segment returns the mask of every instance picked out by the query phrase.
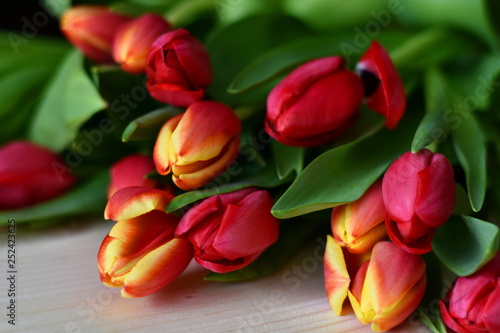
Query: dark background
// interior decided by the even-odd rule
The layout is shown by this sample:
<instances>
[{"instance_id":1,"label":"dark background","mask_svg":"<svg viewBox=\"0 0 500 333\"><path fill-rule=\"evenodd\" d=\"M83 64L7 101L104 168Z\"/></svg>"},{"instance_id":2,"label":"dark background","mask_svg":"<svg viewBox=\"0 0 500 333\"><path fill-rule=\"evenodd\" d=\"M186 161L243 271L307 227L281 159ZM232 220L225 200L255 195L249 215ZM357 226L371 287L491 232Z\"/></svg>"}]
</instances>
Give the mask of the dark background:
<instances>
[{"instance_id":1,"label":"dark background","mask_svg":"<svg viewBox=\"0 0 500 333\"><path fill-rule=\"evenodd\" d=\"M26 24L26 20L32 23L34 15L37 13L43 12L48 18L48 22L44 26L36 27L39 29L38 34L45 35L60 36L59 23L57 18L52 16L47 13L42 5L40 5L38 1L28 0L30 1L9 1L8 4L4 3L4 7L0 12L0 29L9 32L21 32L23 28Z\"/></svg>"}]
</instances>

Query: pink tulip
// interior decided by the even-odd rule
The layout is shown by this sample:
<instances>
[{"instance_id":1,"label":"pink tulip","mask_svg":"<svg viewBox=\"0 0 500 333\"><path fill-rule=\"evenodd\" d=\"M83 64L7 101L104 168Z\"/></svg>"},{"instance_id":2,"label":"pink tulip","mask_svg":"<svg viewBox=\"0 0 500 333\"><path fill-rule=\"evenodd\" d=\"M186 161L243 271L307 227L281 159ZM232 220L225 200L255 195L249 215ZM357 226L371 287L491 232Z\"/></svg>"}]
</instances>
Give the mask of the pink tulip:
<instances>
[{"instance_id":1,"label":"pink tulip","mask_svg":"<svg viewBox=\"0 0 500 333\"><path fill-rule=\"evenodd\" d=\"M485 266L470 276L459 277L455 280L448 293L445 299L439 302L442 317L446 325L457 333L495 333L500 332L500 253L497 252L496 256Z\"/></svg>"},{"instance_id":2,"label":"pink tulip","mask_svg":"<svg viewBox=\"0 0 500 333\"><path fill-rule=\"evenodd\" d=\"M157 187L158 182L147 178L147 175L155 170L155 166L153 158L138 154L132 154L121 159L112 166L110 171L111 181L108 187L107 196L108 194L108 199L116 192L121 189L126 187L133 186L151 187L152 188Z\"/></svg>"},{"instance_id":3,"label":"pink tulip","mask_svg":"<svg viewBox=\"0 0 500 333\"><path fill-rule=\"evenodd\" d=\"M79 5L70 8L61 17L60 26L62 31L68 40L86 56L96 62L101 63L112 63L112 49L113 41L119 29L132 19L131 18L112 11L106 6Z\"/></svg>"},{"instance_id":4,"label":"pink tulip","mask_svg":"<svg viewBox=\"0 0 500 333\"><path fill-rule=\"evenodd\" d=\"M146 72L148 77L147 88L151 96L161 102L181 107L188 107L193 103L204 98L206 87L212 82L212 75L209 56L203 45L186 30L179 29L162 34L153 44L150 50L147 60Z\"/></svg>"},{"instance_id":5,"label":"pink tulip","mask_svg":"<svg viewBox=\"0 0 500 333\"><path fill-rule=\"evenodd\" d=\"M76 179L70 172L65 169L66 165L55 153L45 148L26 141L14 141L0 148L0 210L16 209L36 204L58 196L65 192L75 183Z\"/></svg>"},{"instance_id":6,"label":"pink tulip","mask_svg":"<svg viewBox=\"0 0 500 333\"><path fill-rule=\"evenodd\" d=\"M149 295L161 289L173 281L185 270L192 258L192 246L187 239L180 237L175 237L174 233L179 221L178 217L165 213L166 207L173 197L167 192L156 189L141 187L128 187L120 190L113 195L106 206L105 217L118 221L103 241L98 254L98 265L101 281L106 285L112 287L123 287L121 293L122 297L141 297Z\"/></svg>"},{"instance_id":7,"label":"pink tulip","mask_svg":"<svg viewBox=\"0 0 500 333\"><path fill-rule=\"evenodd\" d=\"M118 32L114 40L113 49L113 57L116 63L120 64L122 69L130 73L141 73L145 71L147 57L151 47L156 38L172 29L171 25L160 16L153 14L145 14L123 26Z\"/></svg>"},{"instance_id":8,"label":"pink tulip","mask_svg":"<svg viewBox=\"0 0 500 333\"><path fill-rule=\"evenodd\" d=\"M383 178L383 196L386 213L386 225L389 236L393 242L407 251L416 254L421 254L431 251L431 241L436 228L444 224L453 211L455 203L455 188L454 173L451 165L444 155L425 149L417 153L407 152L392 163Z\"/></svg>"},{"instance_id":9,"label":"pink tulip","mask_svg":"<svg viewBox=\"0 0 500 333\"><path fill-rule=\"evenodd\" d=\"M249 188L234 192L212 196L190 209L183 217L176 231L176 237L185 236L194 244L194 258L202 266L215 272L223 273L239 269L246 266L256 259L263 251L277 240L279 232L279 222L270 212L273 202L267 191Z\"/></svg>"},{"instance_id":10,"label":"pink tulip","mask_svg":"<svg viewBox=\"0 0 500 333\"><path fill-rule=\"evenodd\" d=\"M278 84L270 93L267 102L267 112L265 122L265 128L268 134L278 141L286 145L304 147L316 146L335 139L347 130L352 125L358 114L358 108L362 101L363 89L361 81L354 73L346 69L345 59L338 57L328 57L311 61L297 68Z\"/></svg>"},{"instance_id":11,"label":"pink tulip","mask_svg":"<svg viewBox=\"0 0 500 333\"><path fill-rule=\"evenodd\" d=\"M356 69L362 79L365 89L366 105L386 118L385 127L392 129L396 127L403 115L406 107L406 99L404 87L401 79L387 52L377 41L373 41L358 63Z\"/></svg>"}]
</instances>

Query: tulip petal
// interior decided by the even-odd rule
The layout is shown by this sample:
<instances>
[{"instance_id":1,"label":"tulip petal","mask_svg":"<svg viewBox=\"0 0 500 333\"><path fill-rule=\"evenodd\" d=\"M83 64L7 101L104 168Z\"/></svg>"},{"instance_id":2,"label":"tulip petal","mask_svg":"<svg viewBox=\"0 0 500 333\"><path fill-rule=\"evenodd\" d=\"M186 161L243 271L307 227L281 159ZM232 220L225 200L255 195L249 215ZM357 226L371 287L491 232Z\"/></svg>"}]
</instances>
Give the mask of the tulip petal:
<instances>
[{"instance_id":1,"label":"tulip petal","mask_svg":"<svg viewBox=\"0 0 500 333\"><path fill-rule=\"evenodd\" d=\"M239 153L240 141L238 136L229 142L222 155L213 163L207 167L196 172L187 174L173 175L172 178L175 184L180 188L187 191L196 189L213 181L231 165L237 157Z\"/></svg>"},{"instance_id":2,"label":"tulip petal","mask_svg":"<svg viewBox=\"0 0 500 333\"><path fill-rule=\"evenodd\" d=\"M332 309L337 315L341 315L342 311L342 306L347 296L351 280L347 268L341 248L330 235L328 235L324 257L324 274L325 288L329 303Z\"/></svg>"},{"instance_id":3,"label":"tulip petal","mask_svg":"<svg viewBox=\"0 0 500 333\"><path fill-rule=\"evenodd\" d=\"M217 102L209 101L200 101L192 105L187 109L173 134L171 138L178 159L175 164L181 165L185 165L200 161L206 161L218 156L229 141L240 134L242 125L232 109L225 105Z\"/></svg>"},{"instance_id":4,"label":"tulip petal","mask_svg":"<svg viewBox=\"0 0 500 333\"><path fill-rule=\"evenodd\" d=\"M106 219L111 219L116 221L130 219L154 210L164 211L169 203L174 197L173 195L165 191L157 189L136 186L124 188L116 192L109 200L105 209L104 215Z\"/></svg>"},{"instance_id":5,"label":"tulip petal","mask_svg":"<svg viewBox=\"0 0 500 333\"><path fill-rule=\"evenodd\" d=\"M108 199L117 191L122 188L133 186L154 187L158 184L156 181L146 178L146 175L155 170L155 165L152 158L138 154L133 154L121 159L113 165L110 171L111 181L108 187L107 196L108 194Z\"/></svg>"},{"instance_id":6,"label":"tulip petal","mask_svg":"<svg viewBox=\"0 0 500 333\"><path fill-rule=\"evenodd\" d=\"M157 172L162 175L167 175L171 170L169 157L171 153L169 147L172 133L175 129L182 118L182 113L172 118L165 123L160 130L154 147L153 154L154 162L156 166Z\"/></svg>"},{"instance_id":7,"label":"tulip petal","mask_svg":"<svg viewBox=\"0 0 500 333\"><path fill-rule=\"evenodd\" d=\"M453 168L447 158L443 154L435 153L432 156L429 166L418 173L418 182L415 208L415 212L424 223L432 227L436 228L445 223L453 211L455 204L455 185Z\"/></svg>"},{"instance_id":8,"label":"tulip petal","mask_svg":"<svg viewBox=\"0 0 500 333\"><path fill-rule=\"evenodd\" d=\"M411 224L412 222L397 223L388 217L386 217L386 229L390 239L398 246L402 249L410 253L418 255L424 254L430 252L432 249L432 239L436 229L430 228L427 227L428 231L422 236L409 242L406 241L404 236L400 232L398 227L403 224ZM421 233L421 230L418 231ZM423 222L421 225L423 226Z\"/></svg>"},{"instance_id":9,"label":"tulip petal","mask_svg":"<svg viewBox=\"0 0 500 333\"><path fill-rule=\"evenodd\" d=\"M182 238L174 238L174 239L150 252L139 261L127 276L124 282L125 285L121 292L122 297L126 297L131 298L147 296L159 290L169 284L181 274L185 270L192 258L192 246L188 241Z\"/></svg>"},{"instance_id":10,"label":"tulip petal","mask_svg":"<svg viewBox=\"0 0 500 333\"><path fill-rule=\"evenodd\" d=\"M254 253L261 252L272 244L277 240L279 233L279 222L270 212L273 205L272 199L267 191L255 191L245 197L245 200L240 203L227 205L226 209L222 217L217 235L213 242L213 246L218 252L223 253L225 258L232 260Z\"/></svg>"},{"instance_id":11,"label":"tulip petal","mask_svg":"<svg viewBox=\"0 0 500 333\"><path fill-rule=\"evenodd\" d=\"M386 309L401 301L401 300L420 280L425 274L425 261L419 256L411 254L401 249L396 245L390 242L383 241L377 243L374 247L367 272L362 294L362 299L369 299L376 313L380 314Z\"/></svg>"},{"instance_id":12,"label":"tulip petal","mask_svg":"<svg viewBox=\"0 0 500 333\"><path fill-rule=\"evenodd\" d=\"M378 332L386 331L398 325L408 318L419 306L425 292L426 286L426 278L425 274L404 296L400 301L383 309L374 316L371 326L372 330Z\"/></svg>"},{"instance_id":13,"label":"tulip petal","mask_svg":"<svg viewBox=\"0 0 500 333\"><path fill-rule=\"evenodd\" d=\"M372 41L371 45L362 57L356 67L356 71L364 78L367 71L369 73L368 77L375 77L379 82L374 92L367 96L366 105L386 118L385 126L390 129L394 129L396 127L403 115L406 107L406 97L403 83L386 50L376 41ZM365 91L371 91L370 87L365 87Z\"/></svg>"},{"instance_id":14,"label":"tulip petal","mask_svg":"<svg viewBox=\"0 0 500 333\"><path fill-rule=\"evenodd\" d=\"M409 221L413 218L415 210L415 202L417 197L418 179L416 176L419 172L427 167L431 158L432 154L429 150L425 149L417 153L407 152L393 162L384 175L382 187L384 204L387 214L394 220L400 222Z\"/></svg>"}]
</instances>

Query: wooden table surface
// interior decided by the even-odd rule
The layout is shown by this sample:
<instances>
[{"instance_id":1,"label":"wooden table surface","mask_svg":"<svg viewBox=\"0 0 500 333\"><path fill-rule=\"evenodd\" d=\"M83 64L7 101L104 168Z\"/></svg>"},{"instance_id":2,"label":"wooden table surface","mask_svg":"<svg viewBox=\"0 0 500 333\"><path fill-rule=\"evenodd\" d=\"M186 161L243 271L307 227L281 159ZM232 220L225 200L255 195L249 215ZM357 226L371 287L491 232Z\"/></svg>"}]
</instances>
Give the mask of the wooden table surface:
<instances>
[{"instance_id":1,"label":"wooden table surface","mask_svg":"<svg viewBox=\"0 0 500 333\"><path fill-rule=\"evenodd\" d=\"M2 229L1 242L2 252L0 263L5 277L1 278L0 304L2 309L0 324L0 332L242 332L371 332L370 328L359 323L350 309L345 316L338 317L331 311L324 291L322 262L317 253L322 253L324 249L318 249L319 243L306 248L274 275L257 280L235 283L210 282L202 280L206 272L193 261L185 272L174 282L156 294L141 299L126 299L120 297L119 289L105 287L99 280L96 263L96 254L101 242L112 226L112 221L81 221L76 224L67 224L34 230L18 226L16 234L16 260L15 301L16 311L15 326L8 323L7 308L10 301L7 260L6 230ZM430 332L414 320L390 332Z\"/></svg>"}]
</instances>

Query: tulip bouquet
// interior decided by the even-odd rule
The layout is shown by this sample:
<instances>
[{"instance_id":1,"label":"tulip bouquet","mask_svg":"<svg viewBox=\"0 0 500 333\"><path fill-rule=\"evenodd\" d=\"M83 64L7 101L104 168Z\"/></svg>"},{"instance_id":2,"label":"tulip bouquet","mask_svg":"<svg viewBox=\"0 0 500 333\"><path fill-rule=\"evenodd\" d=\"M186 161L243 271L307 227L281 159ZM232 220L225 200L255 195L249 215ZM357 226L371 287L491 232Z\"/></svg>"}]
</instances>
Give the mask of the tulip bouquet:
<instances>
[{"instance_id":1,"label":"tulip bouquet","mask_svg":"<svg viewBox=\"0 0 500 333\"><path fill-rule=\"evenodd\" d=\"M500 74L500 31L493 1L367 1L341 4L334 1L263 0L105 1L90 5L76 1L45 0L43 10L59 20L62 36L29 38L9 31L0 47L14 50L0 62L6 102L0 109L5 128L0 135L0 221L15 218L19 223L61 220L96 212L115 222L98 250L97 260L101 281L107 286L120 288L123 297L142 297L155 293L180 276L192 260L207 269L206 279L214 281L241 281L272 274L309 240L325 240L324 265L325 295L335 315L342 315L349 305L360 322L377 331L387 331L408 319L420 318L433 332L500 332L500 258L499 251L500 145L497 78Z\"/></svg>"}]
</instances>

